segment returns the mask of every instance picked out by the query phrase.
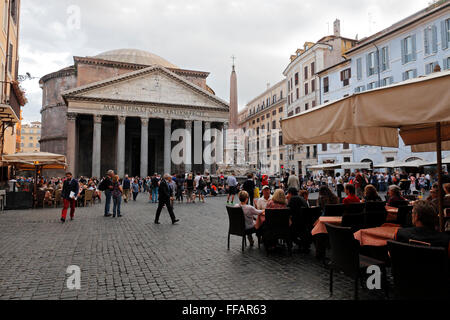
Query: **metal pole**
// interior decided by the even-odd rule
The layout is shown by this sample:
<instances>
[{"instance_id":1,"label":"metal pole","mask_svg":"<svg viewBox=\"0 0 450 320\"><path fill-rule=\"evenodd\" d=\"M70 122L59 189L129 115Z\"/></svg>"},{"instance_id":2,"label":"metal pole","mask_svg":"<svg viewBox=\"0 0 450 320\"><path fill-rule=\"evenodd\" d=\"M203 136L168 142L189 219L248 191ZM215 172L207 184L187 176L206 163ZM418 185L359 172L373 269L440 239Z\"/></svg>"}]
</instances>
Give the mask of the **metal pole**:
<instances>
[{"instance_id":1,"label":"metal pole","mask_svg":"<svg viewBox=\"0 0 450 320\"><path fill-rule=\"evenodd\" d=\"M438 184L438 203L439 217L440 231L444 233L444 223L443 206L443 202L442 177L442 163L441 140L441 125L438 121L438 123L436 123L436 142L437 158L437 162Z\"/></svg>"}]
</instances>

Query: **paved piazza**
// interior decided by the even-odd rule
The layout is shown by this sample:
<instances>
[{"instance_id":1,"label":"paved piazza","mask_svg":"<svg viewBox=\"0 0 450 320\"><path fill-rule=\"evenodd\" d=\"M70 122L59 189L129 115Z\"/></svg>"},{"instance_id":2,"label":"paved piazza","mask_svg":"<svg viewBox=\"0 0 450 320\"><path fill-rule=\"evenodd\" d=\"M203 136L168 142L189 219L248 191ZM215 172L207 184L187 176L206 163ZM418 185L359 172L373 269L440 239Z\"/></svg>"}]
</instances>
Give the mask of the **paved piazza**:
<instances>
[{"instance_id":1,"label":"paved piazza","mask_svg":"<svg viewBox=\"0 0 450 320\"><path fill-rule=\"evenodd\" d=\"M140 194L137 203L123 204L123 218L104 218L102 203L86 208L77 208L76 219L63 224L59 221L60 209L44 209L21 211L6 211L0 214L0 299L222 299L330 299L328 290L329 280L328 270L310 254L301 254L295 251L290 258L286 250L267 256L263 248L248 248L242 254L240 238L232 236L230 252L226 249L228 220L225 208L226 197L208 198L206 204L184 204L175 206L175 213L181 220L180 225L171 225L167 209L163 210L159 225L153 225L156 205L148 203L147 195ZM333 299L353 299L353 281L337 274ZM66 288L66 268L71 265L78 265L81 269L81 289L71 291ZM360 289L360 299L383 299L383 293Z\"/></svg>"}]
</instances>

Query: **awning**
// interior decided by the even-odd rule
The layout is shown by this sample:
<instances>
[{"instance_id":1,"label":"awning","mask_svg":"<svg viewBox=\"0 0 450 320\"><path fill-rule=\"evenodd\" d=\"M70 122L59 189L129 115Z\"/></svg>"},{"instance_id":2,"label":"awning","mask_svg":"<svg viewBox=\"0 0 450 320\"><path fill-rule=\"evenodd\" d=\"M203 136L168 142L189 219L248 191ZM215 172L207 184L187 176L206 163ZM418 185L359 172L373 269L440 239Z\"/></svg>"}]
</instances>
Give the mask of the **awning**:
<instances>
[{"instance_id":1,"label":"awning","mask_svg":"<svg viewBox=\"0 0 450 320\"><path fill-rule=\"evenodd\" d=\"M326 163L328 164L323 164L311 166L310 166L306 169L310 170L330 170L339 168L341 166L338 164L334 164Z\"/></svg>"},{"instance_id":2,"label":"awning","mask_svg":"<svg viewBox=\"0 0 450 320\"><path fill-rule=\"evenodd\" d=\"M34 170L37 165L43 169L64 169L67 167L66 158L64 155L55 154L51 153L39 152L34 152L32 153L18 153L10 155L5 155L2 157L2 161L4 164L13 165L20 170Z\"/></svg>"},{"instance_id":3,"label":"awning","mask_svg":"<svg viewBox=\"0 0 450 320\"><path fill-rule=\"evenodd\" d=\"M442 159L442 164L450 164L450 156L446 156L448 157ZM431 162L427 162L423 165L427 166L430 166L437 165L437 161L432 161Z\"/></svg>"},{"instance_id":4,"label":"awning","mask_svg":"<svg viewBox=\"0 0 450 320\"><path fill-rule=\"evenodd\" d=\"M0 104L0 122L9 122L16 123L19 121L18 116L10 105L4 104Z\"/></svg>"},{"instance_id":5,"label":"awning","mask_svg":"<svg viewBox=\"0 0 450 320\"><path fill-rule=\"evenodd\" d=\"M370 169L371 167L371 163L367 162L343 162L345 163L332 164L328 164L330 163L324 164L316 165L308 167L309 170L321 170L342 169Z\"/></svg>"},{"instance_id":6,"label":"awning","mask_svg":"<svg viewBox=\"0 0 450 320\"><path fill-rule=\"evenodd\" d=\"M283 120L281 124L285 144L351 143L355 144L394 147L399 147L399 133L406 145L415 145L435 142L436 138L435 129L435 124L440 121L442 141L450 141L450 69L424 77L413 79L389 86L355 94L340 100L329 103Z\"/></svg>"}]
</instances>

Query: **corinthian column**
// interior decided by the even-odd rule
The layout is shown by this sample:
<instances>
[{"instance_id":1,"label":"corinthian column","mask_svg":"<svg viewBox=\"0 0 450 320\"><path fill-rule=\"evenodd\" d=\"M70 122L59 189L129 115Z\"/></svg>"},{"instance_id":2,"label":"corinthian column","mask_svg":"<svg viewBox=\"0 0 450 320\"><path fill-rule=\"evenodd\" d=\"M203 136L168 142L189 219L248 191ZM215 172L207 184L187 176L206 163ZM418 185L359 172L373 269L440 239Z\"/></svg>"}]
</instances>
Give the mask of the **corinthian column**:
<instances>
[{"instance_id":1,"label":"corinthian column","mask_svg":"<svg viewBox=\"0 0 450 320\"><path fill-rule=\"evenodd\" d=\"M118 119L118 129L117 150L117 173L120 178L123 178L125 173L125 131L126 117L124 116L119 116Z\"/></svg>"},{"instance_id":2,"label":"corinthian column","mask_svg":"<svg viewBox=\"0 0 450 320\"><path fill-rule=\"evenodd\" d=\"M102 119L102 115L94 115L93 118L94 123L93 128L93 141L92 164L92 177L95 177L100 178L101 176L101 139Z\"/></svg>"},{"instance_id":3,"label":"corinthian column","mask_svg":"<svg viewBox=\"0 0 450 320\"><path fill-rule=\"evenodd\" d=\"M141 151L140 172L140 176L144 178L148 176L148 129L149 119L147 118L141 118Z\"/></svg>"},{"instance_id":4,"label":"corinthian column","mask_svg":"<svg viewBox=\"0 0 450 320\"><path fill-rule=\"evenodd\" d=\"M164 174L166 173L171 174L171 132L171 126L172 120L170 119L165 119L164 122Z\"/></svg>"},{"instance_id":5,"label":"corinthian column","mask_svg":"<svg viewBox=\"0 0 450 320\"><path fill-rule=\"evenodd\" d=\"M211 122L204 122L204 127L205 133L204 140L204 151L207 147L207 146L211 144ZM208 153L210 154L205 155L203 151L204 159L204 168L205 172L211 173L211 163L212 161L211 156L211 152Z\"/></svg>"},{"instance_id":6,"label":"corinthian column","mask_svg":"<svg viewBox=\"0 0 450 320\"><path fill-rule=\"evenodd\" d=\"M184 151L185 157L184 161L185 163L185 171L189 174L192 170L192 121L185 121L185 126L186 134L184 140L185 138L185 153Z\"/></svg>"},{"instance_id":7,"label":"corinthian column","mask_svg":"<svg viewBox=\"0 0 450 320\"><path fill-rule=\"evenodd\" d=\"M77 114L75 113L67 113L67 153L68 171L72 173L75 177L76 175L76 139L77 141L76 132L76 122Z\"/></svg>"}]
</instances>

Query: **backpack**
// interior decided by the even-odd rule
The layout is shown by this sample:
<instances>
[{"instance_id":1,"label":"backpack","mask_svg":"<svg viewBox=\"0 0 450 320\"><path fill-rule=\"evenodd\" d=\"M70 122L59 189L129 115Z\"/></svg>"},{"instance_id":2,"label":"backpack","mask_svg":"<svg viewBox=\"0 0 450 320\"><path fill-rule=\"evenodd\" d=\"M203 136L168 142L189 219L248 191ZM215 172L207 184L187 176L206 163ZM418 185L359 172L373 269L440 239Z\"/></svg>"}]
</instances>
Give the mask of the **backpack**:
<instances>
[{"instance_id":1,"label":"backpack","mask_svg":"<svg viewBox=\"0 0 450 320\"><path fill-rule=\"evenodd\" d=\"M203 178L201 178L198 183L199 189L203 189L206 185L205 180L204 182Z\"/></svg>"},{"instance_id":2,"label":"backpack","mask_svg":"<svg viewBox=\"0 0 450 320\"><path fill-rule=\"evenodd\" d=\"M106 179L102 179L99 185L98 186L98 190L103 192L104 191L106 190Z\"/></svg>"}]
</instances>

